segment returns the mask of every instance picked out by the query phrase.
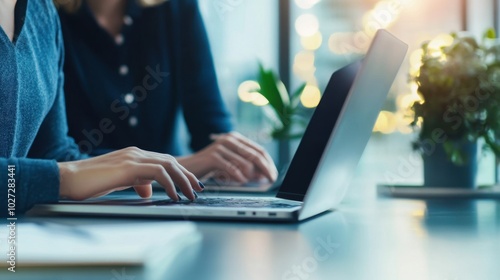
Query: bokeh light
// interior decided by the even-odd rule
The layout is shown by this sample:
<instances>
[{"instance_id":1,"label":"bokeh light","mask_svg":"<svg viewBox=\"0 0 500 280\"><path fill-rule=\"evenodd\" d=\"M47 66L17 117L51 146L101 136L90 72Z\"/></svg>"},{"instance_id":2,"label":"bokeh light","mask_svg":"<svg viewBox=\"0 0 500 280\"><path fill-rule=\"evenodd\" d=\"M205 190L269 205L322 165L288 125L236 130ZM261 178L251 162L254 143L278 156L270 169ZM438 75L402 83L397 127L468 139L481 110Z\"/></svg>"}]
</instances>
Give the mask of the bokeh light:
<instances>
[{"instance_id":1,"label":"bokeh light","mask_svg":"<svg viewBox=\"0 0 500 280\"><path fill-rule=\"evenodd\" d=\"M391 112L387 111L381 111L377 120L374 128L374 132L379 132L385 134L390 134L396 131L397 124L397 120L395 114Z\"/></svg>"},{"instance_id":2,"label":"bokeh light","mask_svg":"<svg viewBox=\"0 0 500 280\"><path fill-rule=\"evenodd\" d=\"M260 87L259 83L255 81L249 80L250 81L245 81L239 85L238 90L238 95L241 101L249 103L254 101L255 95L254 93L258 93L260 89Z\"/></svg>"},{"instance_id":3,"label":"bokeh light","mask_svg":"<svg viewBox=\"0 0 500 280\"><path fill-rule=\"evenodd\" d=\"M295 23L295 27L298 34L303 37L307 37L312 36L318 32L319 30L319 22L316 16L311 14L304 14L300 16L299 16L296 21Z\"/></svg>"},{"instance_id":4,"label":"bokeh light","mask_svg":"<svg viewBox=\"0 0 500 280\"><path fill-rule=\"evenodd\" d=\"M321 46L323 41L322 34L319 32L318 32L314 34L314 35L306 37L301 37L301 43L304 49L312 51L319 49Z\"/></svg>"},{"instance_id":5,"label":"bokeh light","mask_svg":"<svg viewBox=\"0 0 500 280\"><path fill-rule=\"evenodd\" d=\"M444 55L442 51L442 48L449 46L453 44L454 39L451 35L447 34L443 34L439 35L429 42L428 47L429 52L431 56L435 57L439 57Z\"/></svg>"},{"instance_id":6,"label":"bokeh light","mask_svg":"<svg viewBox=\"0 0 500 280\"><path fill-rule=\"evenodd\" d=\"M302 51L297 54L296 55L294 61L294 67L295 67L300 70L309 70L314 69L315 57L314 53L309 51Z\"/></svg>"},{"instance_id":7,"label":"bokeh light","mask_svg":"<svg viewBox=\"0 0 500 280\"><path fill-rule=\"evenodd\" d=\"M261 94L257 92L253 92L252 95L252 104L254 104L256 106L265 106L269 104L269 101Z\"/></svg>"},{"instance_id":8,"label":"bokeh light","mask_svg":"<svg viewBox=\"0 0 500 280\"><path fill-rule=\"evenodd\" d=\"M321 93L318 87L313 85L307 85L301 95L300 99L303 106L307 108L313 108L317 107L321 99Z\"/></svg>"}]
</instances>

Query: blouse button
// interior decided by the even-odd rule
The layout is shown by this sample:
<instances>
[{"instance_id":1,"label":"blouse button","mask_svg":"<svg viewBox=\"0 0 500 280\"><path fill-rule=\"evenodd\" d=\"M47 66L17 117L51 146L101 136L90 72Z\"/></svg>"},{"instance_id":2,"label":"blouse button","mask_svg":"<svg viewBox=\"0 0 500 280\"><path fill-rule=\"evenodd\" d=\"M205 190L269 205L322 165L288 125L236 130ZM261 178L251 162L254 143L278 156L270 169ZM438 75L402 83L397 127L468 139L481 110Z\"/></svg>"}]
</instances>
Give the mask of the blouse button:
<instances>
[{"instance_id":1,"label":"blouse button","mask_svg":"<svg viewBox=\"0 0 500 280\"><path fill-rule=\"evenodd\" d=\"M129 118L129 125L132 127L136 127L138 124L138 118L134 116L133 116Z\"/></svg>"},{"instance_id":2,"label":"blouse button","mask_svg":"<svg viewBox=\"0 0 500 280\"><path fill-rule=\"evenodd\" d=\"M121 44L122 46L124 42L124 38L122 34L118 34L115 38L115 43L120 46Z\"/></svg>"},{"instance_id":3,"label":"blouse button","mask_svg":"<svg viewBox=\"0 0 500 280\"><path fill-rule=\"evenodd\" d=\"M127 65L121 65L119 68L119 74L123 76L127 75L129 71L129 69Z\"/></svg>"},{"instance_id":4,"label":"blouse button","mask_svg":"<svg viewBox=\"0 0 500 280\"><path fill-rule=\"evenodd\" d=\"M129 15L125 15L127 16L124 16L123 21L125 25L130 26L133 24L133 20Z\"/></svg>"},{"instance_id":5,"label":"blouse button","mask_svg":"<svg viewBox=\"0 0 500 280\"><path fill-rule=\"evenodd\" d=\"M133 103L135 99L133 94L129 93L124 96L124 100L127 104L131 104Z\"/></svg>"}]
</instances>

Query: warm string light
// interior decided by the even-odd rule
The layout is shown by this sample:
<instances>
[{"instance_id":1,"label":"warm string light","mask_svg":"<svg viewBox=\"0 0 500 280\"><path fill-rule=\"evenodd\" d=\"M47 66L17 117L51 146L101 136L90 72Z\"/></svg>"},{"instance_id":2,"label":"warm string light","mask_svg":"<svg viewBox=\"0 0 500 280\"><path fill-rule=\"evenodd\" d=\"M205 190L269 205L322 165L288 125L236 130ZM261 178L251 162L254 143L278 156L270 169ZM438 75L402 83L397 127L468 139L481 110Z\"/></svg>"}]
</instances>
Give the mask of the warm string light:
<instances>
[{"instance_id":1,"label":"warm string light","mask_svg":"<svg viewBox=\"0 0 500 280\"><path fill-rule=\"evenodd\" d=\"M293 71L296 76L305 81L307 85L301 95L300 99L303 106L307 108L316 108L321 99L321 92L317 85L315 61L315 51L321 47L323 42L323 37L320 31L320 24L318 19L313 13L303 13L295 20L295 30L300 38L300 42L303 50L299 51L295 56L293 67ZM294 0L297 7L303 10L307 10L310 9L320 2L320 0Z\"/></svg>"},{"instance_id":2,"label":"warm string light","mask_svg":"<svg viewBox=\"0 0 500 280\"><path fill-rule=\"evenodd\" d=\"M303 106L307 108L316 108L321 98L321 93L318 87L315 74L316 70L315 63L315 51L319 49L323 42L323 37L320 31L320 26L318 18L314 15L310 13L304 13L297 18L295 22L295 30L299 36L301 45L303 49L295 55L293 66L293 73L308 84L302 93L300 99ZM240 100L247 103L251 103L257 106L266 106L269 102L257 91L261 88L258 83L254 81L245 81L239 86L238 93ZM295 4L302 10L308 10L315 6L321 0L295 0Z\"/></svg>"},{"instance_id":3,"label":"warm string light","mask_svg":"<svg viewBox=\"0 0 500 280\"><path fill-rule=\"evenodd\" d=\"M313 85L307 85L304 90L301 96L300 100L304 107L309 108L313 108L317 107L321 98L321 93L318 87Z\"/></svg>"},{"instance_id":4,"label":"warm string light","mask_svg":"<svg viewBox=\"0 0 500 280\"><path fill-rule=\"evenodd\" d=\"M268 100L258 92L260 90L260 86L258 82L250 80L244 82L239 86L238 91L238 95L241 101L248 103L251 103L257 106L264 106L268 104L269 104Z\"/></svg>"},{"instance_id":5,"label":"warm string light","mask_svg":"<svg viewBox=\"0 0 500 280\"><path fill-rule=\"evenodd\" d=\"M323 38L321 33L319 31L314 34L310 36L305 37L301 37L301 43L302 47L306 50L313 51L318 50L321 46L323 42Z\"/></svg>"}]
</instances>

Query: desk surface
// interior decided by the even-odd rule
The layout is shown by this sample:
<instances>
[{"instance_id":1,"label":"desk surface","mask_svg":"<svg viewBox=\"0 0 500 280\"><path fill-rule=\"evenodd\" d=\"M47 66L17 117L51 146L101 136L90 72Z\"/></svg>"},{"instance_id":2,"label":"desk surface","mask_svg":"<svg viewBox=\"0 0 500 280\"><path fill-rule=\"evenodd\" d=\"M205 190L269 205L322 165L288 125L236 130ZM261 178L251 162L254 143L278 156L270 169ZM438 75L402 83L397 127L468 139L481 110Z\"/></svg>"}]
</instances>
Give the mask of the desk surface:
<instances>
[{"instance_id":1,"label":"desk surface","mask_svg":"<svg viewBox=\"0 0 500 280\"><path fill-rule=\"evenodd\" d=\"M163 279L245 280L250 279L296 280L307 279L384 279L479 280L500 279L500 201L488 200L472 200L432 201L393 199L375 197L375 184L356 180L353 184L355 188L338 209L299 224L276 224L221 222L195 222L203 235L203 240L180 256L169 266ZM8 274L10 279L85 279L130 280L151 279L140 269L118 267L81 270L76 274L69 270L20 271L14 276L0 271L1 278ZM81 224L118 223L141 224L141 220L70 218L34 218L26 220L46 221L68 224Z\"/></svg>"},{"instance_id":2,"label":"desk surface","mask_svg":"<svg viewBox=\"0 0 500 280\"><path fill-rule=\"evenodd\" d=\"M387 175L401 183L412 184L421 181L421 162L417 162L407 139L373 137L366 149L347 197L336 210L299 224L274 224L218 222L195 222L204 238L199 244L188 249L170 265L155 269L166 273L157 279L250 280L317 280L335 279L348 280L500 280L500 200L453 200L447 201L380 198L376 196L376 184L387 181ZM108 268L49 270L22 270L14 276L0 269L0 279L56 280L60 279L83 280L154 280L144 269L116 267ZM141 223L142 220L62 218L29 218L28 220L55 222L65 224L91 224L126 223L125 227ZM493 171L493 166L480 166L483 177L493 177L485 171Z\"/></svg>"}]
</instances>

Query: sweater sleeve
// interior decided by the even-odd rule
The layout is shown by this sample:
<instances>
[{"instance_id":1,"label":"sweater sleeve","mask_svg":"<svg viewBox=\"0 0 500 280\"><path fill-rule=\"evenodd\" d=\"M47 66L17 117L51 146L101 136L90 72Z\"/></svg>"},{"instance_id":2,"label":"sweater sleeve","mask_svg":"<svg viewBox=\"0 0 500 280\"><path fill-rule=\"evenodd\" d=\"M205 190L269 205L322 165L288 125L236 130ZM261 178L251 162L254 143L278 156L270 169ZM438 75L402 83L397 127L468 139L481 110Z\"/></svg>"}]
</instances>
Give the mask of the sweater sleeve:
<instances>
[{"instance_id":1,"label":"sweater sleeve","mask_svg":"<svg viewBox=\"0 0 500 280\"><path fill-rule=\"evenodd\" d=\"M178 1L180 10L177 14L177 19L182 30L179 34L181 41L177 46L182 46L180 49L182 61L180 68L180 73L182 89L181 96L183 112L186 123L191 136L191 148L195 151L199 150L211 143L210 134L215 133L224 133L232 130L232 125L230 115L222 99L218 85L214 64L207 35L197 2L194 0L183 1Z\"/></svg>"},{"instance_id":2,"label":"sweater sleeve","mask_svg":"<svg viewBox=\"0 0 500 280\"><path fill-rule=\"evenodd\" d=\"M11 159L0 158L0 184L6 188L1 188L0 199L0 217L10 217L19 215L24 213L36 204L45 203L54 203L58 201L59 191L59 170L56 161L52 160L40 160L21 158L9 158Z\"/></svg>"}]
</instances>

